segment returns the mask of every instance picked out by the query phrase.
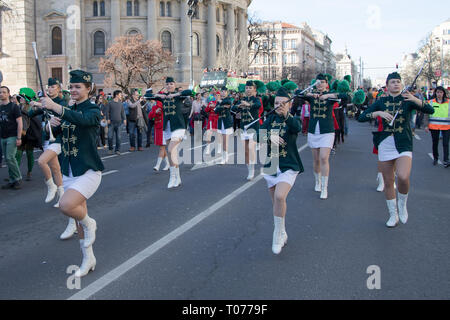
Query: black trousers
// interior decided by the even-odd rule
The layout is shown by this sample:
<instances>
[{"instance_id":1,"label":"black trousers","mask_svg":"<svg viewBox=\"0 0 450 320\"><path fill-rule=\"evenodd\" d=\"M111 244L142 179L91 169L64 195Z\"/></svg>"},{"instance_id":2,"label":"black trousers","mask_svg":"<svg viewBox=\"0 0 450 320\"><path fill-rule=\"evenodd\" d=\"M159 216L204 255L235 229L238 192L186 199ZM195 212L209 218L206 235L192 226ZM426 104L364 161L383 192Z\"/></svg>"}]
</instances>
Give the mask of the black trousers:
<instances>
[{"instance_id":1,"label":"black trousers","mask_svg":"<svg viewBox=\"0 0 450 320\"><path fill-rule=\"evenodd\" d=\"M441 131L443 135L443 146L444 158L444 162L448 162L449 160L449 148L450 130L430 130L432 138L433 144L433 155L434 159L439 159L439 155L438 150L440 133Z\"/></svg>"}]
</instances>

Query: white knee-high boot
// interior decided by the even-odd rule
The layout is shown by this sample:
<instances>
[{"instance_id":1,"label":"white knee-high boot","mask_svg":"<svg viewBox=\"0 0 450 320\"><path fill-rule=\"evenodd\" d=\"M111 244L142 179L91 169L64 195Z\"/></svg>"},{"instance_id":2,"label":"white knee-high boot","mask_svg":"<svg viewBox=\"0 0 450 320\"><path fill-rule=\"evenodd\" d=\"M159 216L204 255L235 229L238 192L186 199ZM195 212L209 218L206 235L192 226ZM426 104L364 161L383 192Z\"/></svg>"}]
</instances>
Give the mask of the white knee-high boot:
<instances>
[{"instance_id":1,"label":"white knee-high boot","mask_svg":"<svg viewBox=\"0 0 450 320\"><path fill-rule=\"evenodd\" d=\"M318 173L314 172L315 180L315 190L316 192L320 192L322 191L321 184L321 173Z\"/></svg>"},{"instance_id":2,"label":"white knee-high boot","mask_svg":"<svg viewBox=\"0 0 450 320\"><path fill-rule=\"evenodd\" d=\"M170 168L170 164L169 159L170 158L166 157L164 159L166 163L165 167L161 170L165 171L168 171Z\"/></svg>"},{"instance_id":3,"label":"white knee-high boot","mask_svg":"<svg viewBox=\"0 0 450 320\"><path fill-rule=\"evenodd\" d=\"M254 169L255 165L254 164L250 164L246 166L248 167L248 173L247 180L249 181L253 179L254 177L255 171L255 167Z\"/></svg>"},{"instance_id":4,"label":"white knee-high boot","mask_svg":"<svg viewBox=\"0 0 450 320\"><path fill-rule=\"evenodd\" d=\"M408 219L407 204L408 194L401 194L399 191L398 193L398 210L400 221L404 224L406 224Z\"/></svg>"},{"instance_id":5,"label":"white knee-high boot","mask_svg":"<svg viewBox=\"0 0 450 320\"><path fill-rule=\"evenodd\" d=\"M168 189L171 189L175 187L176 182L177 178L176 177L176 167L170 167L170 176L169 180Z\"/></svg>"},{"instance_id":6,"label":"white knee-high boot","mask_svg":"<svg viewBox=\"0 0 450 320\"><path fill-rule=\"evenodd\" d=\"M321 177L322 183L321 189L322 189L320 198L323 199L327 199L328 197L328 181L329 177L327 176L323 176Z\"/></svg>"},{"instance_id":7,"label":"white knee-high boot","mask_svg":"<svg viewBox=\"0 0 450 320\"><path fill-rule=\"evenodd\" d=\"M160 169L160 168L163 158L159 157L158 158L157 163L153 169L156 171L159 171Z\"/></svg>"},{"instance_id":8,"label":"white knee-high boot","mask_svg":"<svg viewBox=\"0 0 450 320\"><path fill-rule=\"evenodd\" d=\"M379 172L377 176L378 185L377 190L379 192L383 192L384 190L384 181L382 173Z\"/></svg>"},{"instance_id":9,"label":"white knee-high boot","mask_svg":"<svg viewBox=\"0 0 450 320\"><path fill-rule=\"evenodd\" d=\"M62 240L66 240L72 237L77 231L75 219L71 218L69 218L69 221L67 226L64 232L60 235L60 239Z\"/></svg>"},{"instance_id":10,"label":"white knee-high boot","mask_svg":"<svg viewBox=\"0 0 450 320\"><path fill-rule=\"evenodd\" d=\"M386 200L389 212L390 217L386 224L387 227L392 228L397 226L399 219L397 209L397 200L395 199L391 200Z\"/></svg>"},{"instance_id":11,"label":"white knee-high boot","mask_svg":"<svg viewBox=\"0 0 450 320\"><path fill-rule=\"evenodd\" d=\"M96 259L93 252L93 248L92 245L86 248L84 246L84 240L80 240L80 246L83 256L82 264L75 274L76 277L82 277L87 275L91 270L94 271L96 266Z\"/></svg>"},{"instance_id":12,"label":"white knee-high boot","mask_svg":"<svg viewBox=\"0 0 450 320\"><path fill-rule=\"evenodd\" d=\"M57 196L56 194L58 201L57 199L57 203L52 207L56 208L59 208L59 203L61 199L64 194L64 187L62 186L58 187L57 188Z\"/></svg>"},{"instance_id":13,"label":"white knee-high boot","mask_svg":"<svg viewBox=\"0 0 450 320\"><path fill-rule=\"evenodd\" d=\"M45 203L49 203L50 202L55 198L57 190L58 190L57 186L54 184L53 179L54 178L51 178L45 182L47 186L48 190L47 197L46 195Z\"/></svg>"},{"instance_id":14,"label":"white knee-high boot","mask_svg":"<svg viewBox=\"0 0 450 320\"><path fill-rule=\"evenodd\" d=\"M284 246L287 242L287 235L285 229L284 218L274 216L274 228L273 239L272 250L274 254L279 254Z\"/></svg>"}]
</instances>

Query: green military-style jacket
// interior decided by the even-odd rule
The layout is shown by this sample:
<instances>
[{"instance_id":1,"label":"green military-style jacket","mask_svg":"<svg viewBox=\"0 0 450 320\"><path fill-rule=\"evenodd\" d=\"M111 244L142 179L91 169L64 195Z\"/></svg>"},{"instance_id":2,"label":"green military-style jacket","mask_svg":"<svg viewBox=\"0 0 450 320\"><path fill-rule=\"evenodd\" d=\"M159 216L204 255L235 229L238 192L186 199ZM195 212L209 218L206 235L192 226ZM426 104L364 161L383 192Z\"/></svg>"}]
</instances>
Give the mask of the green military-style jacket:
<instances>
[{"instance_id":1,"label":"green military-style jacket","mask_svg":"<svg viewBox=\"0 0 450 320\"><path fill-rule=\"evenodd\" d=\"M28 113L28 116L31 118L36 116L41 115L41 121L43 122L47 121L44 118L44 110L39 108L35 109L31 108ZM67 106L67 101L57 96L56 98L52 99L53 101L54 102L64 107ZM48 134L44 127L42 133L42 142L46 141L50 139L49 132ZM54 113L51 111L47 111L53 115L57 116L59 116ZM50 142L50 144L55 143L56 141L54 142ZM55 134L54 135L56 138Z\"/></svg>"},{"instance_id":2,"label":"green military-style jacket","mask_svg":"<svg viewBox=\"0 0 450 320\"><path fill-rule=\"evenodd\" d=\"M57 143L61 143L61 153L59 157L62 172L65 176L69 176L69 166L70 166L73 176L77 177L82 175L90 169L94 171L103 171L104 167L97 151L97 139L101 116L100 108L96 105L91 103L89 99L79 104L76 104L71 107L63 107L62 114L58 116L62 119L57 139Z\"/></svg>"},{"instance_id":3,"label":"green military-style jacket","mask_svg":"<svg viewBox=\"0 0 450 320\"><path fill-rule=\"evenodd\" d=\"M240 128L244 131L244 127L259 118L259 110L261 107L261 102L259 97L246 97L242 100L248 102L252 105L249 108L245 107L241 107L237 105L233 106L231 110L234 112L241 112L241 117ZM259 121L248 128L248 131L252 129L258 131L260 126Z\"/></svg>"},{"instance_id":4,"label":"green military-style jacket","mask_svg":"<svg viewBox=\"0 0 450 320\"><path fill-rule=\"evenodd\" d=\"M268 144L267 150L268 154L267 155L270 160L264 167L264 173L271 175L276 175L276 172L271 172L267 169L271 168L271 167L275 157L280 160L278 166L281 172L285 172L289 170L297 171L301 173L305 171L298 151L297 144L298 133L301 132L301 122L298 117L294 117L289 113L287 119L275 113L268 116L266 120L261 127L261 141ZM281 138L285 141L285 145L280 145L273 150L272 149L270 137L271 133L276 134L278 133ZM278 147L278 153L276 150Z\"/></svg>"},{"instance_id":5,"label":"green military-style jacket","mask_svg":"<svg viewBox=\"0 0 450 320\"><path fill-rule=\"evenodd\" d=\"M333 107L334 103L333 101L316 99L312 97L302 97L303 99L308 101L311 105L310 112L310 116L308 132L314 135L316 127L318 121L319 122L320 134L334 133L335 132L333 116ZM345 94L337 94L339 99L347 99L349 95ZM322 92L322 95L328 94L331 92ZM312 92L315 94L320 92Z\"/></svg>"},{"instance_id":6,"label":"green military-style jacket","mask_svg":"<svg viewBox=\"0 0 450 320\"><path fill-rule=\"evenodd\" d=\"M221 130L222 126L226 129L233 128L233 118L231 115L230 108L226 108L225 105L227 105L231 106L232 104L232 99L228 97L227 97L219 103L216 107L214 111L219 116L218 121L218 129Z\"/></svg>"},{"instance_id":7,"label":"green military-style jacket","mask_svg":"<svg viewBox=\"0 0 450 320\"><path fill-rule=\"evenodd\" d=\"M414 102L404 101L404 98L400 95L396 97L390 95L386 97L382 97L374 103L364 112L360 116L358 120L360 122L365 122L370 120L373 112L379 111L383 111L388 113L395 117L396 113L398 112L397 116L394 121L393 126L389 126L389 123L383 119L383 131L377 132L373 132L373 141L376 148L377 148L383 140L390 136L394 137L396 148L399 153L413 151L413 141L412 132L410 124L411 120L411 113L413 110L417 110L427 114L433 114L434 110L432 106L424 102L422 106L418 106Z\"/></svg>"},{"instance_id":8,"label":"green military-style jacket","mask_svg":"<svg viewBox=\"0 0 450 320\"><path fill-rule=\"evenodd\" d=\"M182 109L184 100L187 97L183 97L179 96L181 97L176 97L172 99L167 99L169 98L163 100L163 130L166 130L168 121L170 121L170 127L172 132L181 129L185 130L187 128L187 124L183 115ZM188 92L184 91L180 94L183 95L191 94L191 91ZM175 94L176 93L170 93Z\"/></svg>"}]
</instances>

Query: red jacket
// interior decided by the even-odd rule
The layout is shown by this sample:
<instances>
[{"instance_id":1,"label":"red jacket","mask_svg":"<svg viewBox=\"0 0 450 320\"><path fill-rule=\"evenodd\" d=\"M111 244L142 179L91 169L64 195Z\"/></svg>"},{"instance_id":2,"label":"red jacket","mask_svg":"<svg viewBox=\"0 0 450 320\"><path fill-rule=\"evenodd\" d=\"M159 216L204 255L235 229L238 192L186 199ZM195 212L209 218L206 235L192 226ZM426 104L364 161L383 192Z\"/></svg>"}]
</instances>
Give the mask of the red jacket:
<instances>
[{"instance_id":1,"label":"red jacket","mask_svg":"<svg viewBox=\"0 0 450 320\"><path fill-rule=\"evenodd\" d=\"M206 111L208 114L208 121L207 130L216 130L218 127L218 123L219 115L214 112L217 102L215 101L211 101L205 109L205 113Z\"/></svg>"},{"instance_id":2,"label":"red jacket","mask_svg":"<svg viewBox=\"0 0 450 320\"><path fill-rule=\"evenodd\" d=\"M154 136L155 145L162 146L163 144L163 105L161 101L157 101L150 112L148 117L151 121L151 119L156 119L154 120L154 124L155 134L154 132L155 138ZM156 114L157 110L161 110L160 113Z\"/></svg>"}]
</instances>

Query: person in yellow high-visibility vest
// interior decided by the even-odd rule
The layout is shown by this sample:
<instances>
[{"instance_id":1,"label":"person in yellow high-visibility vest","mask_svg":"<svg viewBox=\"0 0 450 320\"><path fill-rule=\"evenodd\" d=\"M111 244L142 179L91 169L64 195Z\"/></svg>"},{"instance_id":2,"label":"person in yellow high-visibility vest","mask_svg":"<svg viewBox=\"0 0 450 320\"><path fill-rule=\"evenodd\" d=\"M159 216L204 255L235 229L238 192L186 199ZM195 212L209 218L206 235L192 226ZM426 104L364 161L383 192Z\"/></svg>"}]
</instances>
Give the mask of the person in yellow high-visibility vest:
<instances>
[{"instance_id":1,"label":"person in yellow high-visibility vest","mask_svg":"<svg viewBox=\"0 0 450 320\"><path fill-rule=\"evenodd\" d=\"M445 88L440 86L436 88L432 101L429 102L433 107L435 111L434 114L426 118L426 124L428 124L425 128L426 131L431 133L433 144L433 149L434 165L437 165L439 158L438 148L440 135L442 131L443 140L444 164L446 168L450 167L449 156L450 125L450 115L449 100Z\"/></svg>"}]
</instances>

